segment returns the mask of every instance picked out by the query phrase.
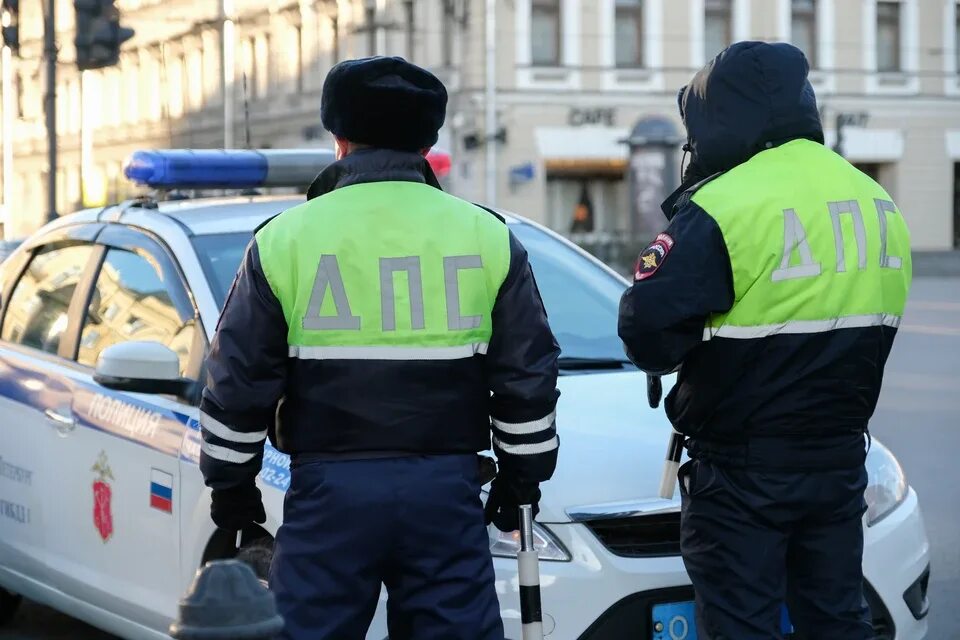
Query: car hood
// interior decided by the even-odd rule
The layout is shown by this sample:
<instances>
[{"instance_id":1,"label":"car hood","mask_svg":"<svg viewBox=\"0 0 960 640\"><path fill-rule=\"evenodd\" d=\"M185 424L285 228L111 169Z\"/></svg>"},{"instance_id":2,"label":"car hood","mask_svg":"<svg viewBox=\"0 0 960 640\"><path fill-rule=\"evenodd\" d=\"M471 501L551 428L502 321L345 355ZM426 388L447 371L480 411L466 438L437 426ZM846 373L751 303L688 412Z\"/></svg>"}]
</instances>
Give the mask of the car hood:
<instances>
[{"instance_id":1,"label":"car hood","mask_svg":"<svg viewBox=\"0 0 960 640\"><path fill-rule=\"evenodd\" d=\"M557 410L557 426L560 442L557 470L552 479L542 485L539 521L546 523L570 522L569 513L575 513L583 507L621 503L657 501L661 475L671 427L662 407L653 409L648 405L645 374L637 372L562 376L559 381L561 395ZM673 377L664 379L664 394L673 385Z\"/></svg>"}]
</instances>

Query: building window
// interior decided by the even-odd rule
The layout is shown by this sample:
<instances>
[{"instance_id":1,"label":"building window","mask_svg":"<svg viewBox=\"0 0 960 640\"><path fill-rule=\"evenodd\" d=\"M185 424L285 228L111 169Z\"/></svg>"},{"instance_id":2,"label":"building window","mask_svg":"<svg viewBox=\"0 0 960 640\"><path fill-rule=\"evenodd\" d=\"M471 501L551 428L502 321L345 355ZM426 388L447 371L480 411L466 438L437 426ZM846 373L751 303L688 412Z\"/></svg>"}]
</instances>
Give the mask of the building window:
<instances>
[{"instance_id":1,"label":"building window","mask_svg":"<svg viewBox=\"0 0 960 640\"><path fill-rule=\"evenodd\" d=\"M896 72L901 70L901 8L899 2L878 2L876 11L877 17L877 70L883 72Z\"/></svg>"},{"instance_id":2,"label":"building window","mask_svg":"<svg viewBox=\"0 0 960 640\"><path fill-rule=\"evenodd\" d=\"M955 34L954 46L955 62L955 71L960 75L960 2L958 2L955 8L954 32Z\"/></svg>"},{"instance_id":3,"label":"building window","mask_svg":"<svg viewBox=\"0 0 960 640\"><path fill-rule=\"evenodd\" d=\"M644 66L643 49L643 7L642 0L616 0L615 17L615 62L617 67L640 67Z\"/></svg>"},{"instance_id":4,"label":"building window","mask_svg":"<svg viewBox=\"0 0 960 640\"><path fill-rule=\"evenodd\" d=\"M705 45L705 53L709 60L732 43L732 13L731 0L705 0L704 31Z\"/></svg>"},{"instance_id":5,"label":"building window","mask_svg":"<svg viewBox=\"0 0 960 640\"><path fill-rule=\"evenodd\" d=\"M14 76L15 110L16 118L24 118L24 83L22 74L16 73Z\"/></svg>"},{"instance_id":6,"label":"building window","mask_svg":"<svg viewBox=\"0 0 960 640\"><path fill-rule=\"evenodd\" d=\"M560 0L532 0L531 11L531 63L536 66L560 66L561 60L561 42L562 24Z\"/></svg>"},{"instance_id":7,"label":"building window","mask_svg":"<svg viewBox=\"0 0 960 640\"><path fill-rule=\"evenodd\" d=\"M299 25L290 27L287 43L287 54L291 83L295 91L298 93L302 92L304 87L303 66L303 36L302 29Z\"/></svg>"},{"instance_id":8,"label":"building window","mask_svg":"<svg viewBox=\"0 0 960 640\"><path fill-rule=\"evenodd\" d=\"M158 49L154 48L142 51L140 70L141 75L140 90L140 103L144 111L144 114L148 121L155 122L161 120L163 108L163 101L159 97L155 89L163 80Z\"/></svg>"},{"instance_id":9,"label":"building window","mask_svg":"<svg viewBox=\"0 0 960 640\"><path fill-rule=\"evenodd\" d=\"M803 51L812 67L817 67L817 37L816 0L792 0L791 27L791 42Z\"/></svg>"},{"instance_id":10,"label":"building window","mask_svg":"<svg viewBox=\"0 0 960 640\"><path fill-rule=\"evenodd\" d=\"M255 75L257 81L253 88L255 98L260 99L264 98L268 95L271 80L270 71L270 39L268 35L262 35L256 38L255 49L255 63L257 67Z\"/></svg>"},{"instance_id":11,"label":"building window","mask_svg":"<svg viewBox=\"0 0 960 640\"><path fill-rule=\"evenodd\" d=\"M269 56L269 40L266 35L252 36L245 40L243 48L243 62L245 89L248 99L257 100L267 96L270 78L268 74Z\"/></svg>"},{"instance_id":12,"label":"building window","mask_svg":"<svg viewBox=\"0 0 960 640\"><path fill-rule=\"evenodd\" d=\"M340 62L340 40L339 19L338 15L335 14L330 17L331 40L330 47L332 66Z\"/></svg>"},{"instance_id":13,"label":"building window","mask_svg":"<svg viewBox=\"0 0 960 640\"><path fill-rule=\"evenodd\" d=\"M250 97L253 93L257 84L257 67L255 59L255 38L251 37L244 40L242 44L242 64L243 74L240 80L241 84L240 88L245 96Z\"/></svg>"},{"instance_id":14,"label":"building window","mask_svg":"<svg viewBox=\"0 0 960 640\"><path fill-rule=\"evenodd\" d=\"M442 33L441 31L442 43L442 67L449 68L453 66L453 57L454 33L456 26L455 7L453 2L448 1L444 1L443 6Z\"/></svg>"},{"instance_id":15,"label":"building window","mask_svg":"<svg viewBox=\"0 0 960 640\"><path fill-rule=\"evenodd\" d=\"M185 63L183 55L178 55L173 57L169 64L167 81L168 107L168 115L172 118L180 118L184 113L185 108L184 93L185 80L184 77L184 71Z\"/></svg>"},{"instance_id":16,"label":"building window","mask_svg":"<svg viewBox=\"0 0 960 640\"><path fill-rule=\"evenodd\" d=\"M204 67L203 56L204 52L200 42L193 42L187 61L185 84L186 96L187 101L191 110L196 111L202 109L204 100Z\"/></svg>"}]
</instances>

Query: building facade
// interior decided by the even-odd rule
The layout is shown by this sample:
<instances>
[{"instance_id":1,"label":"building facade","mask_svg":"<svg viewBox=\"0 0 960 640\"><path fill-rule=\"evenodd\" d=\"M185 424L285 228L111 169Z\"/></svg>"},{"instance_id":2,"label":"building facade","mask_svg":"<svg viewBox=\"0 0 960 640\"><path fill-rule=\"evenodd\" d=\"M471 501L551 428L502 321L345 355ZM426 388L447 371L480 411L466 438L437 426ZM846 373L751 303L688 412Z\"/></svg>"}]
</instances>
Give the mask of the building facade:
<instances>
[{"instance_id":1,"label":"building facade","mask_svg":"<svg viewBox=\"0 0 960 640\"><path fill-rule=\"evenodd\" d=\"M960 2L952 0L497 0L495 20L496 131L486 129L485 0L233 0L224 4L217 0L121 0L124 24L137 30L116 67L79 74L72 63L72 1L59 0L57 21L62 53L56 93L61 152L56 174L59 212L121 199L137 193L122 177L122 162L134 149L148 147L306 147L332 144L319 122L320 89L326 70L338 60L377 53L404 56L435 71L450 87L450 109L439 144L453 155L449 187L464 198L486 201L486 145L495 145L495 204L542 222L616 261L665 223L657 208L660 198L676 186L683 133L676 106L677 90L714 54L731 42L746 39L791 41L807 51L830 145L837 142L837 122L843 120L841 151L890 190L908 220L917 249L945 249L960 245ZM27 233L44 221L47 172L43 121L40 0L21 0L21 58L13 60L13 160L3 192L8 238ZM233 82L224 81L224 32L231 43ZM235 127L224 132L224 92L232 102Z\"/></svg>"}]
</instances>

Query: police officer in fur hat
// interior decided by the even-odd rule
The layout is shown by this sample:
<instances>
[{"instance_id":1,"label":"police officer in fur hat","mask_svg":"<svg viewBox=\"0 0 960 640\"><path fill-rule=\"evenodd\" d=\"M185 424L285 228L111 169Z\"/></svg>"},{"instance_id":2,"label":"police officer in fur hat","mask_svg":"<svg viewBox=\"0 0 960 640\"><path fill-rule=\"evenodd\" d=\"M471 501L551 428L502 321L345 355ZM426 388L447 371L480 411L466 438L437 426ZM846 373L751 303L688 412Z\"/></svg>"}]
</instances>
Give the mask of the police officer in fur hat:
<instances>
[{"instance_id":1,"label":"police officer in fur hat","mask_svg":"<svg viewBox=\"0 0 960 640\"><path fill-rule=\"evenodd\" d=\"M342 62L330 71L323 89L321 121L336 138L337 162L323 171L310 188L307 202L272 219L255 233L224 309L207 364L208 378L201 405L202 445L201 468L213 495L212 516L217 525L232 532L266 519L256 481L268 432L278 448L292 455L291 478L269 582L286 622L284 640L363 640L376 608L383 583L387 588L390 639L504 640L486 524L508 531L517 529L518 505L539 502L539 483L552 477L558 450L555 416L558 345L552 333L524 249L496 214L442 192L425 158L444 121L447 93L436 76L399 58L378 57ZM477 453L492 445L500 464L484 513Z\"/></svg>"}]
</instances>

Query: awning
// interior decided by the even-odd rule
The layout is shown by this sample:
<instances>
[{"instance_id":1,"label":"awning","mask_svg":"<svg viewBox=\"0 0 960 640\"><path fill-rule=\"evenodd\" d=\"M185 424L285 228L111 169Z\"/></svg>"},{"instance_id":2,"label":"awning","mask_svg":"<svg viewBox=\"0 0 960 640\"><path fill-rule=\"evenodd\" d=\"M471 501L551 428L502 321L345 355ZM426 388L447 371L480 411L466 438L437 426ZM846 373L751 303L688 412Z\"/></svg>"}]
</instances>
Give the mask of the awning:
<instances>
[{"instance_id":1,"label":"awning","mask_svg":"<svg viewBox=\"0 0 960 640\"><path fill-rule=\"evenodd\" d=\"M845 158L853 162L890 162L897 161L902 157L904 148L904 140L902 131L898 129L875 129L850 126L843 129L843 154ZM833 147L836 140L836 130L826 130L825 137L827 146Z\"/></svg>"},{"instance_id":2,"label":"awning","mask_svg":"<svg viewBox=\"0 0 960 640\"><path fill-rule=\"evenodd\" d=\"M626 169L628 154L628 146L622 142L630 132L624 128L589 126L583 127L539 127L534 130L538 151L547 172L553 174L594 174L599 173L622 174Z\"/></svg>"}]
</instances>

